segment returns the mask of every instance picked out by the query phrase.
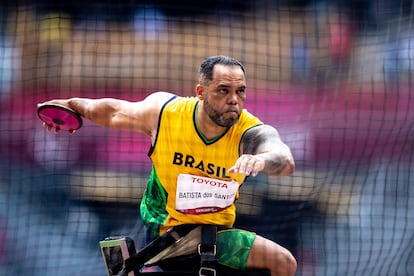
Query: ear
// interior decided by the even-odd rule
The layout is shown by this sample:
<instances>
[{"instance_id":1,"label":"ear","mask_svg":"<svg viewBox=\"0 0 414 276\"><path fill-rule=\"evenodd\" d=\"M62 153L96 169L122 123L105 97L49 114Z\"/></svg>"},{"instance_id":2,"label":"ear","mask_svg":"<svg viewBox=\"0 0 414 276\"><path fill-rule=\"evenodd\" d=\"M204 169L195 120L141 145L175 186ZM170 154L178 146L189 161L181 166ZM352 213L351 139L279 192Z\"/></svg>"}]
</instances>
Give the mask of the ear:
<instances>
[{"instance_id":1,"label":"ear","mask_svg":"<svg viewBox=\"0 0 414 276\"><path fill-rule=\"evenodd\" d=\"M201 84L197 84L195 88L196 95L201 101L204 97L204 88Z\"/></svg>"}]
</instances>

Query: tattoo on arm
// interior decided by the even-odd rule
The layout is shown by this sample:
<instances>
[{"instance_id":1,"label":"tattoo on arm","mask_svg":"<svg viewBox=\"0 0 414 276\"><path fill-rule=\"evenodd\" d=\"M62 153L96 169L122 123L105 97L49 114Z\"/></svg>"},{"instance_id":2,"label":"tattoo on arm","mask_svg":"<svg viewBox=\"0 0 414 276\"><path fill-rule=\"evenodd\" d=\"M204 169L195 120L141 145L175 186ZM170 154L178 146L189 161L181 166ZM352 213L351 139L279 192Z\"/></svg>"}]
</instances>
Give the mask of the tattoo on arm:
<instances>
[{"instance_id":1,"label":"tattoo on arm","mask_svg":"<svg viewBox=\"0 0 414 276\"><path fill-rule=\"evenodd\" d=\"M259 145L265 143L265 135L260 135L261 131L259 126L249 130L243 135L241 142L241 154L251 154L253 155L258 153L258 149Z\"/></svg>"},{"instance_id":2,"label":"tattoo on arm","mask_svg":"<svg viewBox=\"0 0 414 276\"><path fill-rule=\"evenodd\" d=\"M244 135L242 139L240 148L241 150L241 154L247 154L258 155L265 160L265 167L263 172L270 176L275 176L280 175L285 168L288 163L287 159L290 155L290 150L285 146L280 139L278 132L273 128L269 126L264 125L255 127L247 131Z\"/></svg>"},{"instance_id":3,"label":"tattoo on arm","mask_svg":"<svg viewBox=\"0 0 414 276\"><path fill-rule=\"evenodd\" d=\"M241 154L251 154L253 155L266 152L273 150L275 145L280 138L278 132L273 128L269 126L265 125L262 125L252 128L245 132L242 138L241 143Z\"/></svg>"}]
</instances>

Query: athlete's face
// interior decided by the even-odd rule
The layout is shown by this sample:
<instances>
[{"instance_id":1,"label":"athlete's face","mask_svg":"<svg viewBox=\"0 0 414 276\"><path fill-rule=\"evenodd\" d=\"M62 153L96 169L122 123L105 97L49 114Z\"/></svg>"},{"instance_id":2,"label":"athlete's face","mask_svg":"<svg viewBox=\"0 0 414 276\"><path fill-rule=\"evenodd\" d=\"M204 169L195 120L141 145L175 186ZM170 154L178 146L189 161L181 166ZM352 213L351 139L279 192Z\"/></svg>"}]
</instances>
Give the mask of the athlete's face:
<instances>
[{"instance_id":1,"label":"athlete's face","mask_svg":"<svg viewBox=\"0 0 414 276\"><path fill-rule=\"evenodd\" d=\"M235 124L238 120L242 110L244 108L244 104L246 97L246 82L244 73L239 66L227 66L219 64L214 66L213 79L209 81L208 86L203 87L204 90L201 97L203 101L203 109L210 119L218 125L224 127L229 127Z\"/></svg>"}]
</instances>

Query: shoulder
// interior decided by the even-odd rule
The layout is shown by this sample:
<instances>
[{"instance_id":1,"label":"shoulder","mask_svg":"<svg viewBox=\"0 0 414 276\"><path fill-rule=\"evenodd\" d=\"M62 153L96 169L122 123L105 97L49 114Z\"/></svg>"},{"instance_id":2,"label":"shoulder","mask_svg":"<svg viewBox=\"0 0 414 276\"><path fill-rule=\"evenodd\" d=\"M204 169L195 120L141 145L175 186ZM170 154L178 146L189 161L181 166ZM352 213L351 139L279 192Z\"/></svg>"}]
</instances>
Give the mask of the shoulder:
<instances>
[{"instance_id":1,"label":"shoulder","mask_svg":"<svg viewBox=\"0 0 414 276\"><path fill-rule=\"evenodd\" d=\"M153 92L147 96L142 100L134 102L126 102L122 112L131 115L129 116L135 120L133 120L134 124L138 126L137 128L145 133L149 134L150 136L154 137L157 129L159 117L162 109L165 104L177 95L167 92Z\"/></svg>"},{"instance_id":2,"label":"shoulder","mask_svg":"<svg viewBox=\"0 0 414 276\"><path fill-rule=\"evenodd\" d=\"M187 97L176 96L169 98L165 103L162 110L166 109L173 112L182 112L189 111L193 112L199 100L195 97Z\"/></svg>"},{"instance_id":3,"label":"shoulder","mask_svg":"<svg viewBox=\"0 0 414 276\"><path fill-rule=\"evenodd\" d=\"M274 137L278 138L279 136L279 134L276 128L270 125L262 123L247 130L245 134L247 135L254 136L258 136L262 135Z\"/></svg>"},{"instance_id":4,"label":"shoulder","mask_svg":"<svg viewBox=\"0 0 414 276\"><path fill-rule=\"evenodd\" d=\"M174 94L169 92L158 91L150 94L142 101L146 103L146 104L150 104L158 106L162 106L167 102L173 98L178 96Z\"/></svg>"},{"instance_id":5,"label":"shoulder","mask_svg":"<svg viewBox=\"0 0 414 276\"><path fill-rule=\"evenodd\" d=\"M245 131L253 127L255 127L263 124L263 122L257 117L250 113L245 109L243 109L239 118L239 120L236 125L244 131Z\"/></svg>"},{"instance_id":6,"label":"shoulder","mask_svg":"<svg viewBox=\"0 0 414 276\"><path fill-rule=\"evenodd\" d=\"M253 120L261 123L262 124L263 124L259 118L248 111L247 109L243 109L241 113L241 117L239 118L247 120Z\"/></svg>"},{"instance_id":7,"label":"shoulder","mask_svg":"<svg viewBox=\"0 0 414 276\"><path fill-rule=\"evenodd\" d=\"M153 92L144 98L143 100L139 101L133 103L135 112L140 113L146 116L153 116L157 119L165 104L173 99L178 96L177 95L167 92Z\"/></svg>"},{"instance_id":8,"label":"shoulder","mask_svg":"<svg viewBox=\"0 0 414 276\"><path fill-rule=\"evenodd\" d=\"M246 131L243 136L240 144L242 153L255 154L259 152L263 152L263 148L269 149L268 150L276 148L280 145L281 141L278 131L273 126L265 124L261 124L251 128Z\"/></svg>"}]
</instances>

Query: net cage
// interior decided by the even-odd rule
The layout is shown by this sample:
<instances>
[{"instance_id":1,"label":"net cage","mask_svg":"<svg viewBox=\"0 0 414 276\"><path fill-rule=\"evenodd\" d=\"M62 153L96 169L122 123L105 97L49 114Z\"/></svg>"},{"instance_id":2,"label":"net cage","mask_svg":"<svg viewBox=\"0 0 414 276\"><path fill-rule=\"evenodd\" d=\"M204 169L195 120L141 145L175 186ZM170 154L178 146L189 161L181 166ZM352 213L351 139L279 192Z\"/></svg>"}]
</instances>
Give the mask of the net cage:
<instances>
[{"instance_id":1,"label":"net cage","mask_svg":"<svg viewBox=\"0 0 414 276\"><path fill-rule=\"evenodd\" d=\"M134 238L138 248L143 246L144 229L139 213L139 206L151 167L148 151L152 141L142 133L104 129L84 120L83 127L73 134L46 132L36 114L36 105L50 99L76 97L99 98L109 97L137 101L156 91L167 91L183 96L192 96L198 80L197 70L201 61L210 55L228 55L237 58L245 65L248 86L246 108L264 122L277 128L283 141L290 147L295 159L296 169L292 175L275 179L264 176L250 177L240 189L236 226L254 231L291 250L298 263L297 275L414 275L414 101L412 83L414 55L413 0L322 1L183 1L45 1L1 1L0 14L0 275L106 275L97 242L110 235L126 235Z\"/></svg>"}]
</instances>

